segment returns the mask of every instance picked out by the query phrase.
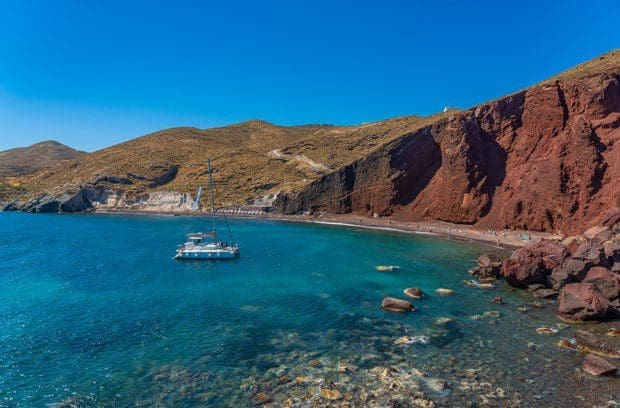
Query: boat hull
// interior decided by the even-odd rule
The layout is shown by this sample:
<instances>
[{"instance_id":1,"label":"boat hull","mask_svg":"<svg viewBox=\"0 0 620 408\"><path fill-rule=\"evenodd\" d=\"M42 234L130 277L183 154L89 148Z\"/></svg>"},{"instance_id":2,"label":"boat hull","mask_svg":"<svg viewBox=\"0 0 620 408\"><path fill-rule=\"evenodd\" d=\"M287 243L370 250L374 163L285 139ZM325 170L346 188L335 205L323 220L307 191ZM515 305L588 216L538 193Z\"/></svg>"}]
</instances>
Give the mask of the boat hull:
<instances>
[{"instance_id":1,"label":"boat hull","mask_svg":"<svg viewBox=\"0 0 620 408\"><path fill-rule=\"evenodd\" d=\"M185 250L185 251L177 253L173 259L180 260L223 260L234 259L238 257L239 255L238 251L210 251L198 250L194 251L190 250Z\"/></svg>"}]
</instances>

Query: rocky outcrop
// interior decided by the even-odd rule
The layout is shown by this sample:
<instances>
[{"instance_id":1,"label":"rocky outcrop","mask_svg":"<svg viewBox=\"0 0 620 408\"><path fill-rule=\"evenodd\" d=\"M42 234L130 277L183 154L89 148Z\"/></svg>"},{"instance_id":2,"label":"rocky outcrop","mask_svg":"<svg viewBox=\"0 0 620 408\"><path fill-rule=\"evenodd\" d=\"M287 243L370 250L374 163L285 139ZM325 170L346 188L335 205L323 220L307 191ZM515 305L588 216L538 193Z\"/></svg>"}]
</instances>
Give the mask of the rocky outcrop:
<instances>
[{"instance_id":1,"label":"rocky outcrop","mask_svg":"<svg viewBox=\"0 0 620 408\"><path fill-rule=\"evenodd\" d=\"M477 266L473 267L469 271L472 275L482 281L490 281L494 280L499 276L502 264L501 260L495 255L491 254L483 254L478 257L477 262Z\"/></svg>"},{"instance_id":2,"label":"rocky outcrop","mask_svg":"<svg viewBox=\"0 0 620 408\"><path fill-rule=\"evenodd\" d=\"M535 297L550 298L558 296L559 304L559 317L568 321L600 320L620 317L620 223L616 217L610 217L617 222L611 225L594 226L586 230L583 237L575 237L558 242L547 240L514 251L510 258L502 263L501 274L510 285L528 289ZM474 271L479 271L480 265L488 262L485 258L481 257Z\"/></svg>"},{"instance_id":3,"label":"rocky outcrop","mask_svg":"<svg viewBox=\"0 0 620 408\"><path fill-rule=\"evenodd\" d=\"M474 224L484 227L573 232L580 232L593 223L602 223L607 211L614 208L620 197L620 51L616 51L600 58L609 62L607 68L588 74L563 76L515 94L439 120L382 146L367 156L313 181L296 195L282 195L276 204L284 213L311 212L377 214L393 215L395 219L409 221L432 219L458 223Z\"/></svg>"},{"instance_id":4,"label":"rocky outcrop","mask_svg":"<svg viewBox=\"0 0 620 408\"><path fill-rule=\"evenodd\" d=\"M189 194L185 193L159 191L132 196L126 193L99 186L100 187L85 187L72 194L66 193L58 197L44 195L38 198L31 200L26 203L12 202L5 206L3 210L19 210L38 213L49 212L57 212L64 213L94 211L157 212L188 212L192 210L193 199Z\"/></svg>"},{"instance_id":5,"label":"rocky outcrop","mask_svg":"<svg viewBox=\"0 0 620 408\"><path fill-rule=\"evenodd\" d=\"M504 261L501 268L501 274L509 284L516 287L527 288L529 285L546 283L549 276L552 272L552 270L562 264L566 256L567 251L561 244L554 241L546 240L542 241L528 247L516 249L508 260Z\"/></svg>"}]
</instances>

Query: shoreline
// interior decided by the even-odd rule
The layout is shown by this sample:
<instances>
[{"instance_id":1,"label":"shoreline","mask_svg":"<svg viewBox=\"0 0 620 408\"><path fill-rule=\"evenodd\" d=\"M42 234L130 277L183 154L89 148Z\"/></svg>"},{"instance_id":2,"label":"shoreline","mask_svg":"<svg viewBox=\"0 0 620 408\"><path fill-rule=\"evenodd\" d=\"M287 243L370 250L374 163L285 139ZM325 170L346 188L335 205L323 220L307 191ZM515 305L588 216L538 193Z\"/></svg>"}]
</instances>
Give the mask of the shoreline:
<instances>
[{"instance_id":1,"label":"shoreline","mask_svg":"<svg viewBox=\"0 0 620 408\"><path fill-rule=\"evenodd\" d=\"M542 239L561 239L562 237L549 233L533 231L481 229L465 224L457 224L440 221L402 221L394 220L390 217L371 218L363 215L347 214L318 215L314 216L306 215L293 215L262 213L257 211L245 213L215 213L219 216L225 215L230 218L244 218L260 220L268 220L325 225L366 229L378 231L385 231L428 236L432 236L469 242L476 242L504 249L513 250L520 247L524 247L532 243L538 242ZM209 212L182 212L107 210L97 210L89 212L73 214L105 214L203 217L209 216Z\"/></svg>"}]
</instances>

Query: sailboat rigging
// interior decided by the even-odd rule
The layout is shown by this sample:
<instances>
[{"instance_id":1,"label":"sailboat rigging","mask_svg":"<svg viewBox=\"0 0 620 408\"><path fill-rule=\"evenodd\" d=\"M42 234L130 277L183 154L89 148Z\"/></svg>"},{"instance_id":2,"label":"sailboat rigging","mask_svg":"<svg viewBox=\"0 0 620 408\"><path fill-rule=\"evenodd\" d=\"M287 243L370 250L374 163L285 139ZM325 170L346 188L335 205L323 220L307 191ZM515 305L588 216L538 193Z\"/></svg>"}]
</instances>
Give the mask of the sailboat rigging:
<instances>
[{"instance_id":1,"label":"sailboat rigging","mask_svg":"<svg viewBox=\"0 0 620 408\"><path fill-rule=\"evenodd\" d=\"M209 186L210 188L210 208L212 223L212 231L207 233L192 233L188 234L188 241L177 249L174 259L180 260L187 259L207 260L228 259L232 259L239 256L239 245L235 243L226 215L223 212L223 215L231 242L231 244L217 240L217 232L215 203L214 186L210 159L208 159ZM197 194L196 200L191 208L197 211L202 191L202 187L200 187Z\"/></svg>"}]
</instances>

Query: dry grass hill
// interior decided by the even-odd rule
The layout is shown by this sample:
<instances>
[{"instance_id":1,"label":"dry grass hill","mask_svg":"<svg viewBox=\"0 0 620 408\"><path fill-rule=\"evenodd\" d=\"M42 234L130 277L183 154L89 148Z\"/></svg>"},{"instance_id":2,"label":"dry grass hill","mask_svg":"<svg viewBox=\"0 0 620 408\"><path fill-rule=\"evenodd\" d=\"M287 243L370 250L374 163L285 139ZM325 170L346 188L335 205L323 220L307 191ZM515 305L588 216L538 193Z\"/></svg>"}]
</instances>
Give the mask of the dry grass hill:
<instances>
[{"instance_id":1,"label":"dry grass hill","mask_svg":"<svg viewBox=\"0 0 620 408\"><path fill-rule=\"evenodd\" d=\"M255 198L280 191L291 193L297 192L311 180L363 157L377 147L421 127L446 113L428 118L410 116L356 126L311 125L287 127L274 125L260 120L254 120L228 126L203 130L189 127L166 129L86 155L51 168L19 179L23 189L7 195L3 198L32 198L44 193L55 195L87 185L102 185L125 192L129 195L160 190L194 193L198 187L208 182L207 159L211 157L219 205L244 204Z\"/></svg>"},{"instance_id":2,"label":"dry grass hill","mask_svg":"<svg viewBox=\"0 0 620 408\"><path fill-rule=\"evenodd\" d=\"M27 147L16 148L0 152L0 177L17 177L33 173L59 164L86 154L85 152L78 151L55 141L43 141Z\"/></svg>"}]
</instances>

